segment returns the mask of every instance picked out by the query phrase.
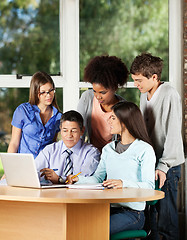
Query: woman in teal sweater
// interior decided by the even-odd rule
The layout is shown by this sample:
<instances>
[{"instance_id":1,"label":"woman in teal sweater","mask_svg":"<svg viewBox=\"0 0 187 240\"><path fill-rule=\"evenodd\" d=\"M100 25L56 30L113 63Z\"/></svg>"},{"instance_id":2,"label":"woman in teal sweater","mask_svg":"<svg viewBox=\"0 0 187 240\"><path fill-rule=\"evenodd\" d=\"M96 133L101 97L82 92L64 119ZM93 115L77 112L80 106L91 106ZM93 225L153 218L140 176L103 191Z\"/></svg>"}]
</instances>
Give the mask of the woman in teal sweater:
<instances>
[{"instance_id":1,"label":"woman in teal sweater","mask_svg":"<svg viewBox=\"0 0 187 240\"><path fill-rule=\"evenodd\" d=\"M92 177L82 177L82 176L71 179L71 175L67 177L70 183L76 182L81 183L103 183L104 186L108 188L119 188L130 187L141 188L154 189L154 173L156 158L147 133L144 121L138 106L130 102L120 102L112 107L112 114L110 119L111 133L120 135L120 141L114 141L106 145L103 149L100 162L96 171ZM145 202L130 202L128 203L121 203L111 204L110 233L113 234L121 231L139 229L143 228L145 218L144 216Z\"/></svg>"}]
</instances>

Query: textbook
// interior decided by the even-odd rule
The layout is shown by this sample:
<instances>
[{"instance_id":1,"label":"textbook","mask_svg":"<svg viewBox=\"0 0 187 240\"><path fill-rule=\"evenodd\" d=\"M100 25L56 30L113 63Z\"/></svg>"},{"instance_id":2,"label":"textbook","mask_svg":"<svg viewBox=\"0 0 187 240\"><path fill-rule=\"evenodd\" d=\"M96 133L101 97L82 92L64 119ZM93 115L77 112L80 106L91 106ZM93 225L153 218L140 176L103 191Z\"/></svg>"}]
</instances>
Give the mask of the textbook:
<instances>
[{"instance_id":1,"label":"textbook","mask_svg":"<svg viewBox=\"0 0 187 240\"><path fill-rule=\"evenodd\" d=\"M68 187L70 189L80 189L95 190L103 190L106 188L100 183L98 184L67 184L66 187Z\"/></svg>"}]
</instances>

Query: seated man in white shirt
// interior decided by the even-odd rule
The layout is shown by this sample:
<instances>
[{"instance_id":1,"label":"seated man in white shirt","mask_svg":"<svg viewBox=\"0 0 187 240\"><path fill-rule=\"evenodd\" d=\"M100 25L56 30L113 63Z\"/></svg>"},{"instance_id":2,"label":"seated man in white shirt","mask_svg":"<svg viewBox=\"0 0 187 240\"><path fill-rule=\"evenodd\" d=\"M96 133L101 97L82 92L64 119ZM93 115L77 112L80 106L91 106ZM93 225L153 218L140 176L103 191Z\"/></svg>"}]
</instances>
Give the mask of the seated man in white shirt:
<instances>
[{"instance_id":1,"label":"seated man in white shirt","mask_svg":"<svg viewBox=\"0 0 187 240\"><path fill-rule=\"evenodd\" d=\"M52 183L64 183L67 175L71 174L75 175L79 173L83 176L91 176L95 171L97 167L100 160L100 154L99 150L92 145L84 142L80 138L84 132L83 119L80 113L73 110L66 112L62 115L60 124L62 140L58 141L46 146L39 154L35 160L36 166L38 171L41 172L41 177L45 177L46 180L50 180Z\"/></svg>"}]
</instances>

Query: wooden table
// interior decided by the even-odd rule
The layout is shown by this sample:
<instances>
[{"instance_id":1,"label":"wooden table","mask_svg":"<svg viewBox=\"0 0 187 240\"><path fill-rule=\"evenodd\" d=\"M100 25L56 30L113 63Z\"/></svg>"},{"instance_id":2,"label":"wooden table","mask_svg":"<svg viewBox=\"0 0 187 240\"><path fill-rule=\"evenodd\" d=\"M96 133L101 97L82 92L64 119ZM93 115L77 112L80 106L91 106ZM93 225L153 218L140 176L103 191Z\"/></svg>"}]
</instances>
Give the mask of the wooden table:
<instances>
[{"instance_id":1,"label":"wooden table","mask_svg":"<svg viewBox=\"0 0 187 240\"><path fill-rule=\"evenodd\" d=\"M41 189L43 190L4 186L0 186L0 238L6 240L72 240L109 240L109 225L110 203L121 202L130 202L160 199L164 197L164 192L145 189L128 188L116 190L115 189L101 190L60 189Z\"/></svg>"}]
</instances>

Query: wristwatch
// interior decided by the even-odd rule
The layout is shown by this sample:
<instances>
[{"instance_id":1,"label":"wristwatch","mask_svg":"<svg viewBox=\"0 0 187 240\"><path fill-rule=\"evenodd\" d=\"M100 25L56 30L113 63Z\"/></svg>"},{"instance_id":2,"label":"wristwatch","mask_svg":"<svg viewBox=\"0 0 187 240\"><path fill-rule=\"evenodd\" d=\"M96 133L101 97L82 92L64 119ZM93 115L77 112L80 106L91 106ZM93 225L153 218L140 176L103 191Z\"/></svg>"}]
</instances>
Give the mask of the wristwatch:
<instances>
[{"instance_id":1,"label":"wristwatch","mask_svg":"<svg viewBox=\"0 0 187 240\"><path fill-rule=\"evenodd\" d=\"M64 183L64 181L62 177L60 176L59 175L58 182L58 183L62 183L60 184Z\"/></svg>"}]
</instances>

